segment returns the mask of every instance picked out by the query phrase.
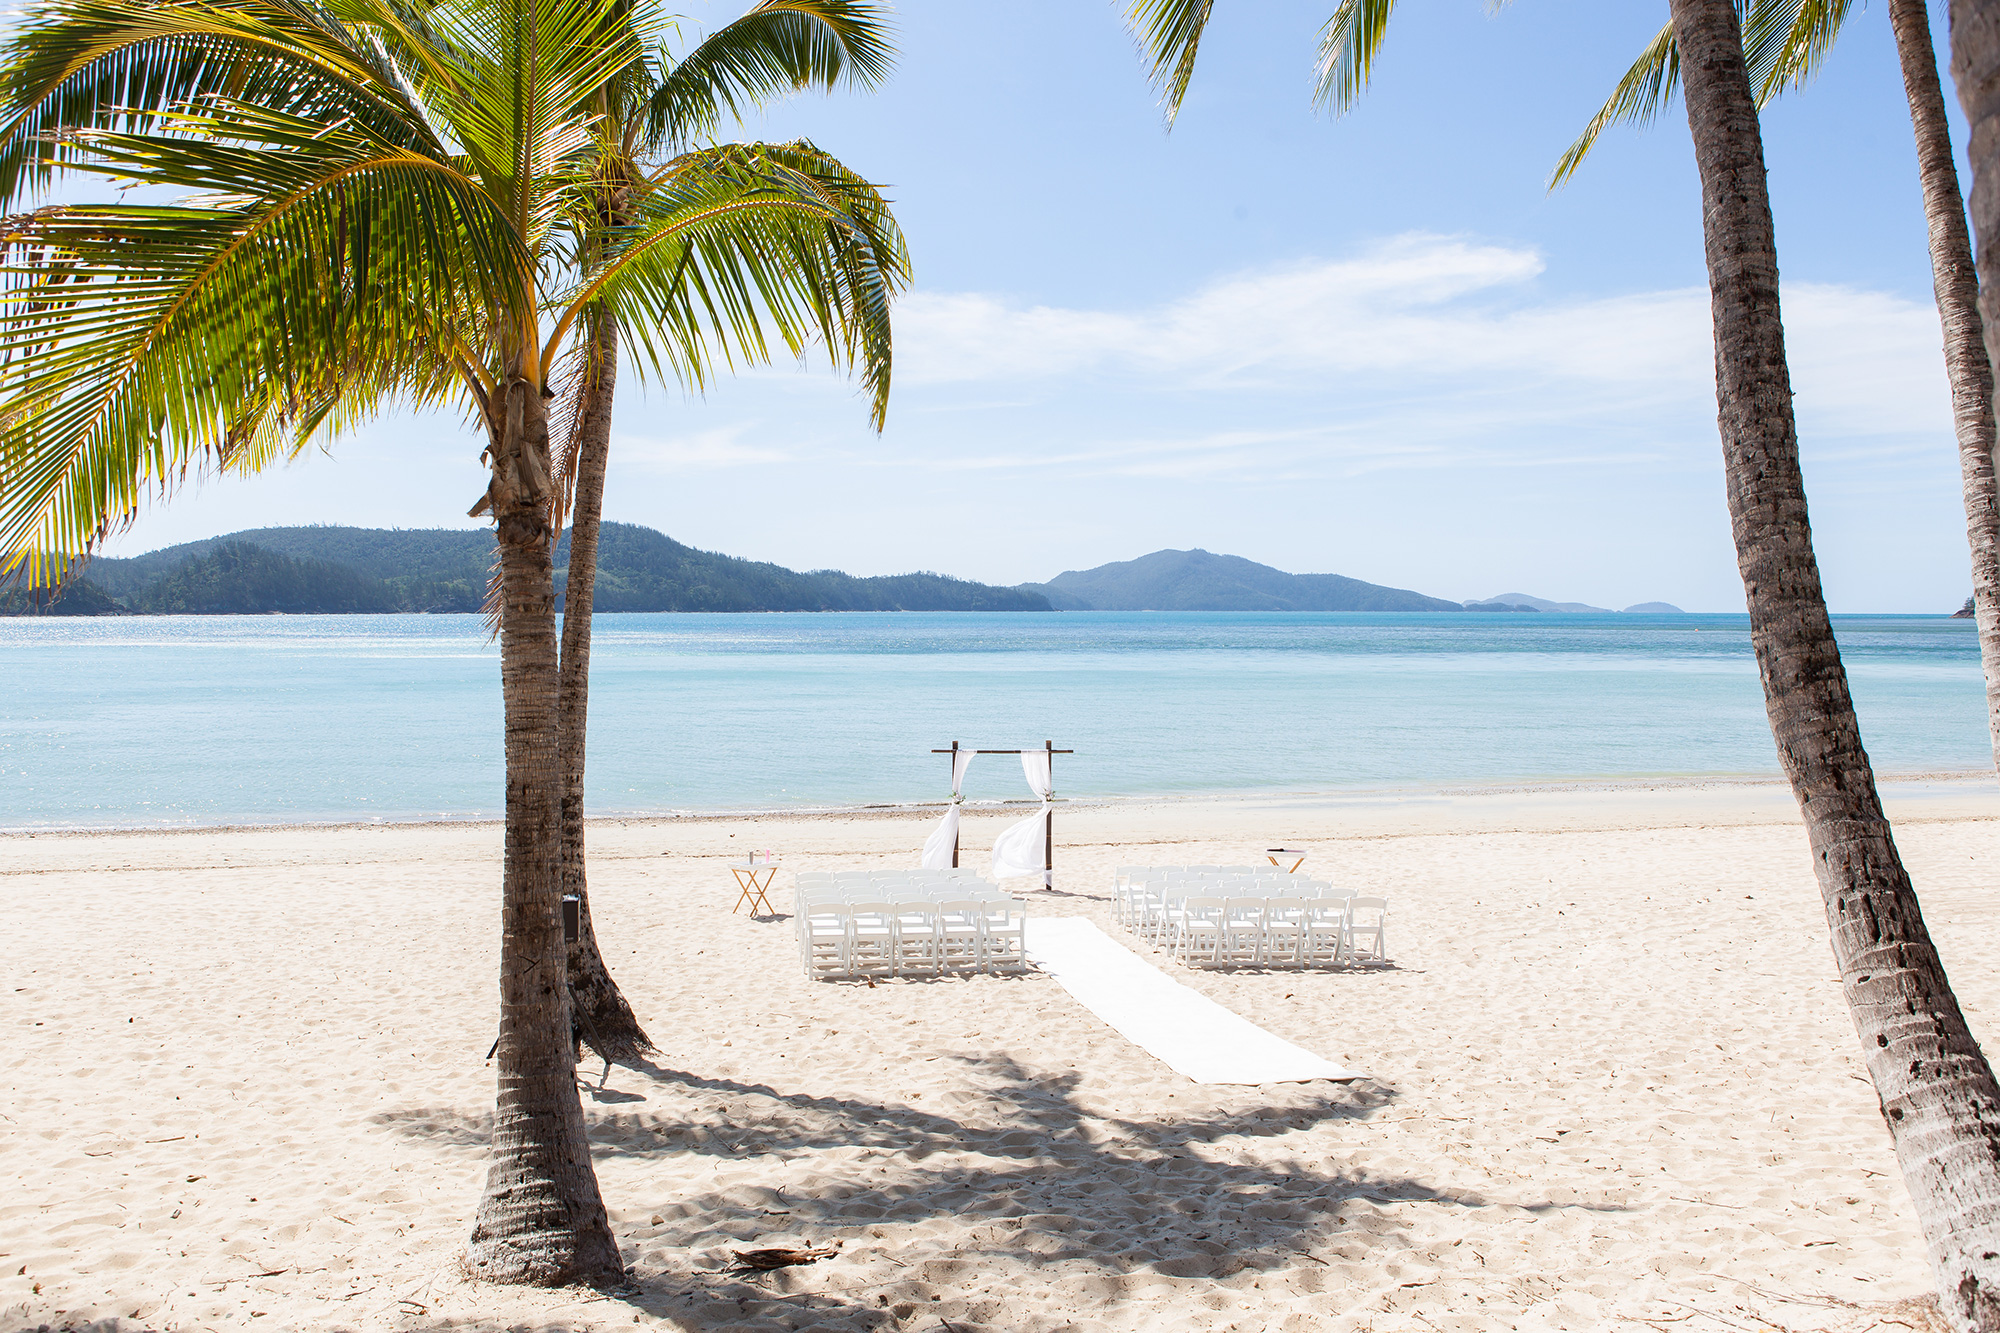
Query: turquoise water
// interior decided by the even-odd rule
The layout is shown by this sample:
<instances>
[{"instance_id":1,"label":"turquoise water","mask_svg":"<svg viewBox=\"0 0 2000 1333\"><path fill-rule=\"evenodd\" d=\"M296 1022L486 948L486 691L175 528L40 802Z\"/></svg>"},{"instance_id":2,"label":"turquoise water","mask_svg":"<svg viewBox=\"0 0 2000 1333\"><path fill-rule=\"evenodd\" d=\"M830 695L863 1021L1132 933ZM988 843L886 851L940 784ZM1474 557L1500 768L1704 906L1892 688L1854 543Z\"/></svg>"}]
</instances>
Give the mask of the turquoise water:
<instances>
[{"instance_id":1,"label":"turquoise water","mask_svg":"<svg viewBox=\"0 0 2000 1333\"><path fill-rule=\"evenodd\" d=\"M603 615L596 626L588 790L593 814L842 806L937 799L949 785L936 745L1037 746L1045 737L1078 753L1056 761L1059 796L1347 789L1616 777L1776 773L1743 616L1074 614ZM0 827L137 826L494 816L502 805L498 655L475 616L51 619L0 622ZM1883 773L1981 769L1990 765L1974 625L1939 617L1842 617L1837 624L1872 756ZM969 771L970 800L1025 797L1017 761L987 756Z\"/></svg>"}]
</instances>

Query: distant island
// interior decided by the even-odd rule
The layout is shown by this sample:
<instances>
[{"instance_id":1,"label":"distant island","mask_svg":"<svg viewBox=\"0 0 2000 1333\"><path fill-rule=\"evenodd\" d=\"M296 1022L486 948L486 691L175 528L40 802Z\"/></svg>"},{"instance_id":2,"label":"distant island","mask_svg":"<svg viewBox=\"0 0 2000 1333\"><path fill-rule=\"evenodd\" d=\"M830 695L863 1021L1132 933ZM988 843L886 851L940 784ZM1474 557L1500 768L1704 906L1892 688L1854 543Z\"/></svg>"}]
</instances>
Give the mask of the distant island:
<instances>
[{"instance_id":1,"label":"distant island","mask_svg":"<svg viewBox=\"0 0 2000 1333\"><path fill-rule=\"evenodd\" d=\"M1502 612L1540 612L1594 614L1685 614L1680 607L1661 601L1648 601L1625 607L1622 612L1578 602L1557 602L1521 593L1503 593L1491 598L1465 602L1467 610Z\"/></svg>"},{"instance_id":2,"label":"distant island","mask_svg":"<svg viewBox=\"0 0 2000 1333\"><path fill-rule=\"evenodd\" d=\"M1332 574L1291 574L1239 557L1197 550L1161 550L1134 560L1102 565L1088 570L1064 572L1046 583L1019 585L1021 591L1042 595L1057 610L1148 611L1456 612L1464 610L1458 603Z\"/></svg>"},{"instance_id":3,"label":"distant island","mask_svg":"<svg viewBox=\"0 0 2000 1333\"><path fill-rule=\"evenodd\" d=\"M1603 608L1512 593L1461 603L1334 574L1293 574L1237 556L1194 550L1166 550L1014 587L987 585L928 572L862 578L827 569L804 572L691 548L647 527L605 522L601 533L595 610L608 612L975 611L1525 612L1603 612ZM247 530L125 558L96 557L74 569L59 596L0 585L0 614L102 615L471 613L481 610L494 549L491 531L307 526ZM554 552L559 610L569 562L569 532L564 532ZM1648 602L1625 608L1633 613L1679 613L1670 603Z\"/></svg>"},{"instance_id":4,"label":"distant island","mask_svg":"<svg viewBox=\"0 0 2000 1333\"><path fill-rule=\"evenodd\" d=\"M480 611L493 558L493 535L482 530L386 530L328 526L258 529L184 544L126 559L91 559L55 600L17 588L0 589L0 614L316 614ZM602 528L594 606L597 611L1049 611L1049 602L1037 594L925 573L859 578L831 570L802 572L691 548L645 527L607 522ZM563 533L555 552L558 607L567 574L570 534Z\"/></svg>"}]
</instances>

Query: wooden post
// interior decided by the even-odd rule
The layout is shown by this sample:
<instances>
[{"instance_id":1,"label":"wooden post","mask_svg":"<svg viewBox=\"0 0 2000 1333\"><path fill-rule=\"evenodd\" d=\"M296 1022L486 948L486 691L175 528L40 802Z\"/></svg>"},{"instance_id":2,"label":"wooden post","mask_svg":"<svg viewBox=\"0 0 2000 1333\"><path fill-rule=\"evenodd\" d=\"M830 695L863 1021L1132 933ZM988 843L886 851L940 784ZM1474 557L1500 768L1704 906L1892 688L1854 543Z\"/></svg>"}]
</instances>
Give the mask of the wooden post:
<instances>
[{"instance_id":1,"label":"wooden post","mask_svg":"<svg viewBox=\"0 0 2000 1333\"><path fill-rule=\"evenodd\" d=\"M1053 813L1051 805L1048 815L1045 819L1045 889L1052 889L1052 850L1053 846L1052 823ZM1044 745L1049 769L1049 783L1052 796L1053 788L1053 757L1054 751L1052 741L1045 739Z\"/></svg>"}]
</instances>

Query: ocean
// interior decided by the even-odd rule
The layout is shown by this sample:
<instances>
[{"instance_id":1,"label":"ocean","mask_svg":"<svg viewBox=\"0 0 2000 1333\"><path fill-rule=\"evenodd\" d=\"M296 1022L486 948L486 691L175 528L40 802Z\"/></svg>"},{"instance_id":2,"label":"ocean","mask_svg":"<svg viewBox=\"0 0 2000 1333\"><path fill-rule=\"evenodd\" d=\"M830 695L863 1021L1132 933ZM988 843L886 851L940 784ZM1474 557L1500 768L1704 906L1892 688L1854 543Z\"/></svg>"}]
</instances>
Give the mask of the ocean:
<instances>
[{"instance_id":1,"label":"ocean","mask_svg":"<svg viewBox=\"0 0 2000 1333\"><path fill-rule=\"evenodd\" d=\"M949 793L948 762L932 748L1058 745L1058 797L1308 792L1601 780L1777 774L1743 615L1094 613L909 614L600 615L595 626L588 798L592 815L828 808L936 800ZM0 829L140 827L497 817L503 801L498 652L475 615L9 619L0 633ZM1848 616L1835 619L1871 755L1881 774L1991 770L1974 624L1936 616ZM965 790L970 802L1027 797L1018 761L989 755L972 764Z\"/></svg>"}]
</instances>

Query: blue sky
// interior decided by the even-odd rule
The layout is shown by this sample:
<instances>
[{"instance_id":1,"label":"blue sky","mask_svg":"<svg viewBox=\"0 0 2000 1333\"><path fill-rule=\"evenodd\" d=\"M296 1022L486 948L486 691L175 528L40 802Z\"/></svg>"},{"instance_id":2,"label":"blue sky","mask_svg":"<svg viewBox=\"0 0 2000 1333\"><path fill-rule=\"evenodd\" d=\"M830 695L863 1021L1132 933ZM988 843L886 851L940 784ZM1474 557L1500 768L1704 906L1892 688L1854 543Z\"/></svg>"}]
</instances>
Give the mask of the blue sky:
<instances>
[{"instance_id":1,"label":"blue sky","mask_svg":"<svg viewBox=\"0 0 2000 1333\"><path fill-rule=\"evenodd\" d=\"M1399 9L1372 88L1355 114L1333 121L1310 107L1311 53L1331 0L1222 0L1180 123L1169 135L1113 0L911 1L899 12L900 69L879 93L798 99L745 128L750 137L809 136L888 188L913 247L917 281L898 312L896 385L887 431L873 436L854 386L818 363L753 370L698 397L628 379L621 397L605 514L730 554L868 574L924 568L1009 584L1176 546L1234 553L1299 572L1334 572L1459 599L1516 591L1614 606L1661 598L1695 610L1741 610L1716 439L1697 181L1679 108L1648 130L1607 135L1574 184L1547 193L1547 170L1665 16L1664 2L1415 0ZM1809 493L1829 598L1836 611L1948 611L1969 591L1963 516L1908 120L1883 9L1858 9L1821 79L1766 111L1766 135ZM477 441L455 418L389 420L283 471L247 481L208 481L146 511L113 555L276 522L455 527L484 486ZM741 6L689 2L689 32L720 25Z\"/></svg>"}]
</instances>

